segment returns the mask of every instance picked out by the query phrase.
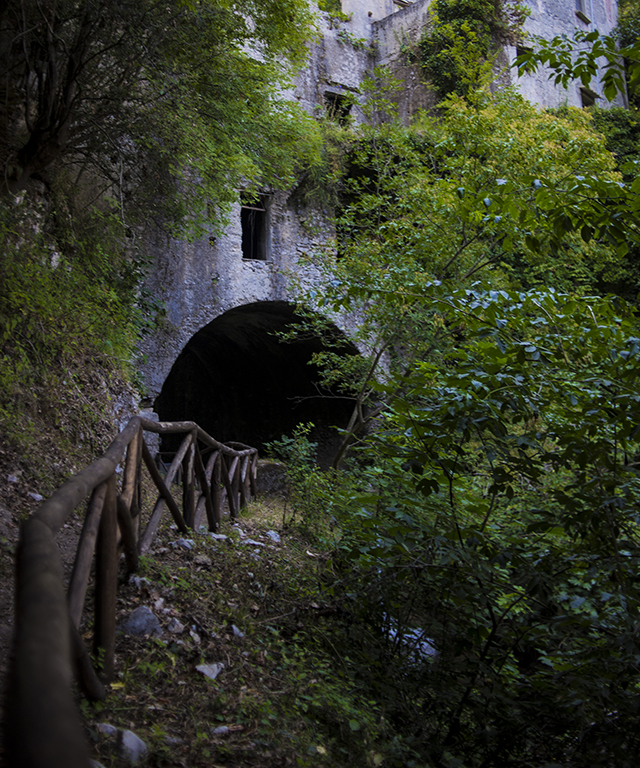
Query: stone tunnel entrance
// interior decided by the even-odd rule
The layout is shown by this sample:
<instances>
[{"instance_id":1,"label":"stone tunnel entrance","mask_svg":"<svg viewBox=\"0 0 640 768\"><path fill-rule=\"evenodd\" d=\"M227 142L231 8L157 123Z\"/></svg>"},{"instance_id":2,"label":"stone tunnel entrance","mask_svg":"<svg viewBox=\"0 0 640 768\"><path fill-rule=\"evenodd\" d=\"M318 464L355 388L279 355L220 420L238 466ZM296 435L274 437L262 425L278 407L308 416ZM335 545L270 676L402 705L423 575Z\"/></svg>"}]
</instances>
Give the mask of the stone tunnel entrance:
<instances>
[{"instance_id":1,"label":"stone tunnel entrance","mask_svg":"<svg viewBox=\"0 0 640 768\"><path fill-rule=\"evenodd\" d=\"M318 336L301 338L291 342L283 341L276 334L300 323L303 319L296 314L294 306L286 302L257 302L230 310L212 321L193 336L176 360L154 405L162 421L193 420L212 436L221 441L239 441L263 449L265 443L291 433L298 423L314 422L315 428L309 439L318 443L318 461L323 467L330 464L340 440L335 427L346 427L353 406L350 400L319 396L317 367L310 364L311 356L324 348L327 342ZM334 325L330 331L339 344L341 354L358 354L357 348ZM173 449L164 441L163 450Z\"/></svg>"}]
</instances>

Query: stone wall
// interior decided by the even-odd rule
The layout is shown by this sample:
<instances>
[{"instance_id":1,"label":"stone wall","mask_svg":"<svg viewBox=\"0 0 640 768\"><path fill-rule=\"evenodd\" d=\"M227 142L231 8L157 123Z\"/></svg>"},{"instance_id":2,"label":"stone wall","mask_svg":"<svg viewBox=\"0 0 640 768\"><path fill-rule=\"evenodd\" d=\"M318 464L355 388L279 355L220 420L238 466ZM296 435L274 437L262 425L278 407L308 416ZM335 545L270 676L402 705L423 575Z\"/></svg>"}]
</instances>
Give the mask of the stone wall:
<instances>
[{"instance_id":1,"label":"stone wall","mask_svg":"<svg viewBox=\"0 0 640 768\"><path fill-rule=\"evenodd\" d=\"M141 351L144 357L141 372L150 398L157 396L177 356L196 332L229 309L259 301L288 301L295 297L287 274L295 270L303 280L311 281L315 277L312 270L305 276L296 270L299 257L321 248L333 233L329 223L323 220L316 228L313 224L318 215L308 210L305 215L289 201L287 193L280 192L270 197L268 212L269 239L267 261L243 259L240 205L234 206L229 215L229 224L222 237L215 239L203 239L190 243L174 239L157 230L150 235L149 246L155 266L144 287L165 304L166 312L158 329L143 340Z\"/></svg>"},{"instance_id":2,"label":"stone wall","mask_svg":"<svg viewBox=\"0 0 640 768\"><path fill-rule=\"evenodd\" d=\"M396 97L399 109L399 114L402 120L408 122L417 111L434 107L438 99L433 91L425 80L417 55L417 46L428 21L430 0L420 0L398 10L391 15L373 24L373 32L375 41L376 65L388 68L392 75L403 82L403 88Z\"/></svg>"},{"instance_id":3,"label":"stone wall","mask_svg":"<svg viewBox=\"0 0 640 768\"><path fill-rule=\"evenodd\" d=\"M144 287L166 305L166 314L158 330L144 341L141 349L146 359L140 368L151 398L156 398L177 356L195 333L227 310L258 301L289 301L294 293L289 275L294 271L302 281L312 282L316 277L311 267L299 268L297 262L300 256L324 247L334 234L327 217L320 211L302 210L286 191L278 191L268 197L267 260L243 259L240 205L233 207L224 236L189 243L176 240L155 229L147 235L154 267ZM406 83L398 97L401 117L408 120L418 109L431 107L436 99L423 81L418 62L410 55L427 23L430 0L417 0L409 5L403 0L342 0L343 11L352 15L348 22L332 19L329 14L319 13L320 39L309 44L309 64L299 75L289 95L311 114L322 112L327 97L348 94L358 97L363 79L378 65L387 66ZM610 32L617 20L616 0L583 0L584 18L576 16L575 0L530 0L531 15L526 26L529 33L547 36L564 33L571 35L575 27ZM529 100L544 105L582 105L580 87L573 83L567 90L554 87L544 72L518 79L509 66L516 54L515 48L505 50L497 86L514 83ZM354 318L332 318L345 333L354 326ZM356 106L352 112L356 123L364 118Z\"/></svg>"},{"instance_id":4,"label":"stone wall","mask_svg":"<svg viewBox=\"0 0 640 768\"><path fill-rule=\"evenodd\" d=\"M582 0L583 13L577 14L575 0L527 0L526 4L532 12L525 25L528 34L547 38L564 34L571 37L577 28L587 32L595 29L604 34L610 34L617 23L618 9L616 0ZM548 107L569 106L582 107L583 103L580 83L573 82L565 89L555 85L545 70L539 70L535 75L528 75L518 78L516 71L510 69L510 82L518 87L523 96L532 102ZM593 80L590 88L596 96L597 103L605 107L609 105L603 96L600 84ZM517 54L516 47L508 47L506 51L508 65L513 62ZM614 103L618 106L626 106L625 99L619 96Z\"/></svg>"}]
</instances>

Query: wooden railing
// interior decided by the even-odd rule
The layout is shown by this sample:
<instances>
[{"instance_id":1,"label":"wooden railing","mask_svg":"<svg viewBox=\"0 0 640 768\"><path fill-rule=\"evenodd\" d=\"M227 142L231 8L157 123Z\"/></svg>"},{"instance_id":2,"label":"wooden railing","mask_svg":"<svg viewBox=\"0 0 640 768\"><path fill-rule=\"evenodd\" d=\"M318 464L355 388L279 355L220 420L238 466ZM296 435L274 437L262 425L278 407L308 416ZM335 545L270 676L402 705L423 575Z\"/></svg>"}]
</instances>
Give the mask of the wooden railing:
<instances>
[{"instance_id":1,"label":"wooden railing","mask_svg":"<svg viewBox=\"0 0 640 768\"><path fill-rule=\"evenodd\" d=\"M15 641L5 713L5 741L7 764L18 768L89 768L89 753L71 690L73 675L88 697L99 700L105 697L104 684L113 678L119 553L123 550L128 571L136 572L140 555L147 552L159 527L164 509L168 508L179 531L198 530L205 513L210 531L217 531L225 498L233 519L256 492L257 450L238 443L220 444L192 422L157 423L134 416L100 459L67 481L22 525L17 553L16 588ZM64 588L60 558L55 536L81 502L90 497L67 592ZM144 440L144 432L186 434L164 477L157 467ZM98 675L79 631L94 556L94 591L93 652L102 664ZM153 511L143 527L141 472L144 464L159 493ZM169 490L180 469L182 480L182 511ZM116 470L122 462L121 483Z\"/></svg>"}]
</instances>

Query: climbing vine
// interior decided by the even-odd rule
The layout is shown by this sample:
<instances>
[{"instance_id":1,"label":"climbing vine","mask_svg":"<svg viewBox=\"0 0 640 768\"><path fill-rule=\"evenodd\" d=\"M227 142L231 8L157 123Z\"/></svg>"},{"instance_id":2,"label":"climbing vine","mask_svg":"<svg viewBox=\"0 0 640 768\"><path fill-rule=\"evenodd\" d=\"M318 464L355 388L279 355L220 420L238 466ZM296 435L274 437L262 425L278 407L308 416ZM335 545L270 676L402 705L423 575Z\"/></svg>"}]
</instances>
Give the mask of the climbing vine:
<instances>
[{"instance_id":1,"label":"climbing vine","mask_svg":"<svg viewBox=\"0 0 640 768\"><path fill-rule=\"evenodd\" d=\"M516 0L434 0L431 6L431 23L422 36L419 47L422 66L441 97L453 92L466 96L479 80L483 70L491 70L493 55L500 45L515 43L522 36L522 26L528 14L526 7Z\"/></svg>"}]
</instances>

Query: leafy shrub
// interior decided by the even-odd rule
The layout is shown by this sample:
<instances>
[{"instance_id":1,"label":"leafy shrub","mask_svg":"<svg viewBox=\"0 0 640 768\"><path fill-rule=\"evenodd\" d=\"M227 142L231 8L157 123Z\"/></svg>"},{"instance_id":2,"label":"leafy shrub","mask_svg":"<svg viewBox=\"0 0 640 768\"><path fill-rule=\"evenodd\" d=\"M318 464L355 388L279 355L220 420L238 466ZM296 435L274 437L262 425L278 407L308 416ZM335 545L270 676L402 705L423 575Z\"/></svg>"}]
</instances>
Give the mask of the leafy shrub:
<instances>
[{"instance_id":1,"label":"leafy shrub","mask_svg":"<svg viewBox=\"0 0 640 768\"><path fill-rule=\"evenodd\" d=\"M640 477L636 458L640 450L640 346L635 315L627 305L608 299L577 299L552 292L460 291L446 296L435 287L429 296L446 322L461 328L461 342L438 364L416 363L405 395L392 401L382 430L370 438L360 491L339 494L336 506L343 531L336 566L338 578L331 589L349 605L353 619L343 630L358 679L385 702L386 712L406 745L413 744L427 764L479 766L534 765L633 765L639 743L636 735L640 597L636 575L640 564ZM428 640L438 653L415 656L406 643L410 637Z\"/></svg>"},{"instance_id":2,"label":"leafy shrub","mask_svg":"<svg viewBox=\"0 0 640 768\"><path fill-rule=\"evenodd\" d=\"M529 13L522 4L508 0L435 0L430 6L431 16L430 25L423 35L420 44L420 54L422 65L441 97L451 93L465 95L478 84L479 74L497 46L515 42L521 34L523 21Z\"/></svg>"},{"instance_id":3,"label":"leafy shrub","mask_svg":"<svg viewBox=\"0 0 640 768\"><path fill-rule=\"evenodd\" d=\"M29 438L29 431L34 422L44 423L67 434L74 444L81 440L92 445L93 429L108 407L108 381L114 378L114 371L128 371L138 334L149 320L136 292L141 264L126 252L119 241L113 223L98 213L76 218L72 226L62 206L58 211L36 210L31 206L5 203L2 207L0 278L0 418L5 435Z\"/></svg>"}]
</instances>

